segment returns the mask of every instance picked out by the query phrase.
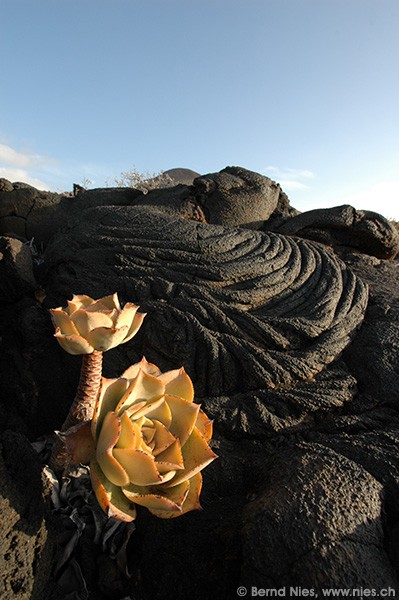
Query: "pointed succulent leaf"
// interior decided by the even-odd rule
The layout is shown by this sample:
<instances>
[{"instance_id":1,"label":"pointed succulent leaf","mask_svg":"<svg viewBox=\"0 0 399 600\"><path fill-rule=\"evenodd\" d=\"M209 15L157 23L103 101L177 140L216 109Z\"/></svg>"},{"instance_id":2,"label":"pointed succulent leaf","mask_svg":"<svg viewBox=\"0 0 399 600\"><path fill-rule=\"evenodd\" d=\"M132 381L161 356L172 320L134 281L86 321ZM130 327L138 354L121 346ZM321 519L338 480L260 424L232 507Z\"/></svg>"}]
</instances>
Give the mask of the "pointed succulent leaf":
<instances>
[{"instance_id":1,"label":"pointed succulent leaf","mask_svg":"<svg viewBox=\"0 0 399 600\"><path fill-rule=\"evenodd\" d=\"M195 426L201 434L207 442L211 439L213 431L213 423L205 413L205 412L200 409L196 421Z\"/></svg>"},{"instance_id":2,"label":"pointed succulent leaf","mask_svg":"<svg viewBox=\"0 0 399 600\"><path fill-rule=\"evenodd\" d=\"M123 341L126 334L128 328L126 326L119 329L116 329L112 327L98 327L94 329L88 333L87 338L89 342L95 349L103 352L115 347L119 345Z\"/></svg>"},{"instance_id":3,"label":"pointed succulent leaf","mask_svg":"<svg viewBox=\"0 0 399 600\"><path fill-rule=\"evenodd\" d=\"M90 296L84 295L74 295L72 299L72 301L67 301L67 309L68 314L72 314L74 311L86 306L88 306L94 302L94 301Z\"/></svg>"},{"instance_id":4,"label":"pointed succulent leaf","mask_svg":"<svg viewBox=\"0 0 399 600\"><path fill-rule=\"evenodd\" d=\"M119 313L119 311L115 308L108 308L103 304L99 301L85 308L86 312L90 314L93 313L107 316L111 319L113 326Z\"/></svg>"},{"instance_id":5,"label":"pointed succulent leaf","mask_svg":"<svg viewBox=\"0 0 399 600\"><path fill-rule=\"evenodd\" d=\"M146 443L147 444L151 446L151 451L152 451L155 445L155 441L154 439L156 431L156 430L152 421L151 421L147 424L143 423L141 427L142 436ZM138 424L142 419L147 421L146 417L144 417L138 421L134 422Z\"/></svg>"},{"instance_id":6,"label":"pointed succulent leaf","mask_svg":"<svg viewBox=\"0 0 399 600\"><path fill-rule=\"evenodd\" d=\"M190 435L193 429L198 416L200 406L194 403L190 403L180 397L167 395L165 396L165 400L171 410L172 416L172 421L169 429L172 434L179 439L182 447L186 442Z\"/></svg>"},{"instance_id":7,"label":"pointed succulent leaf","mask_svg":"<svg viewBox=\"0 0 399 600\"><path fill-rule=\"evenodd\" d=\"M165 400L164 396L160 397L147 402L143 406L137 407L142 403L137 403L127 410L130 417L135 420L147 415L150 411L151 412L161 405Z\"/></svg>"},{"instance_id":8,"label":"pointed succulent leaf","mask_svg":"<svg viewBox=\"0 0 399 600\"><path fill-rule=\"evenodd\" d=\"M112 484L104 475L95 460L90 464L90 474L92 485L94 491L100 506L107 515L123 521L130 522L136 518L136 510L135 505L131 503L123 493L121 488Z\"/></svg>"},{"instance_id":9,"label":"pointed succulent leaf","mask_svg":"<svg viewBox=\"0 0 399 600\"><path fill-rule=\"evenodd\" d=\"M152 420L156 420L162 423L169 429L172 421L172 414L170 409L166 401L163 401L160 405L155 408L147 413L146 417Z\"/></svg>"},{"instance_id":10,"label":"pointed succulent leaf","mask_svg":"<svg viewBox=\"0 0 399 600\"><path fill-rule=\"evenodd\" d=\"M135 363L132 365L122 373L121 377L123 377L130 381L130 385L137 376L142 367L142 361L139 362Z\"/></svg>"},{"instance_id":11,"label":"pointed succulent leaf","mask_svg":"<svg viewBox=\"0 0 399 600\"><path fill-rule=\"evenodd\" d=\"M166 372L160 375L159 378L165 385L165 393L169 395L177 396L184 399L189 402L192 402L194 398L194 390L192 381L183 368Z\"/></svg>"},{"instance_id":12,"label":"pointed succulent leaf","mask_svg":"<svg viewBox=\"0 0 399 600\"><path fill-rule=\"evenodd\" d=\"M156 456L156 467L161 475L169 470L180 470L184 469L184 463L179 441L175 440L176 441L165 450Z\"/></svg>"},{"instance_id":13,"label":"pointed succulent leaf","mask_svg":"<svg viewBox=\"0 0 399 600\"><path fill-rule=\"evenodd\" d=\"M174 488L172 493L169 489L164 493L160 490L155 492L153 488L149 488L147 487L141 488L132 484L123 488L123 492L128 499L136 504L138 504L152 510L166 511L180 514L182 510L182 505L188 493L189 483L184 481L184 483Z\"/></svg>"},{"instance_id":14,"label":"pointed succulent leaf","mask_svg":"<svg viewBox=\"0 0 399 600\"><path fill-rule=\"evenodd\" d=\"M117 459L113 456L113 449L119 439L120 431L120 420L114 412L110 412L105 415L102 427L98 438L96 454L96 459L104 474L111 483L121 486L129 484L129 477L125 470Z\"/></svg>"},{"instance_id":15,"label":"pointed succulent leaf","mask_svg":"<svg viewBox=\"0 0 399 600\"><path fill-rule=\"evenodd\" d=\"M114 448L114 456L123 467L128 475L130 482L140 486L153 485L162 483L162 478L156 467L154 457L150 454L141 450ZM122 485L127 485L127 483Z\"/></svg>"},{"instance_id":16,"label":"pointed succulent leaf","mask_svg":"<svg viewBox=\"0 0 399 600\"><path fill-rule=\"evenodd\" d=\"M116 409L117 413L119 414L132 407L135 403L145 401L147 405L150 401L159 399L163 395L164 389L164 385L155 377L140 369L140 370L137 376L133 381L119 403Z\"/></svg>"},{"instance_id":17,"label":"pointed succulent leaf","mask_svg":"<svg viewBox=\"0 0 399 600\"><path fill-rule=\"evenodd\" d=\"M198 473L189 480L182 483L187 486L183 502L181 506L181 511L178 515L173 511L160 511L156 509L149 509L151 513L160 518L175 518L176 516L180 516L192 510L197 510L201 508L199 498L202 486L202 478L201 473ZM176 487L176 491L180 491L182 484L179 485L168 489L171 493Z\"/></svg>"},{"instance_id":18,"label":"pointed succulent leaf","mask_svg":"<svg viewBox=\"0 0 399 600\"><path fill-rule=\"evenodd\" d=\"M115 412L111 411L105 415L101 429L98 439L97 446L97 452L101 454L113 448L119 438L120 432L120 420L117 416Z\"/></svg>"},{"instance_id":19,"label":"pointed succulent leaf","mask_svg":"<svg viewBox=\"0 0 399 600\"><path fill-rule=\"evenodd\" d=\"M123 342L123 343L127 342L135 336L137 332L140 328L146 315L146 313L136 313L134 317L133 321L125 338Z\"/></svg>"},{"instance_id":20,"label":"pointed succulent leaf","mask_svg":"<svg viewBox=\"0 0 399 600\"><path fill-rule=\"evenodd\" d=\"M117 313L116 319L114 324L117 329L123 326L127 326L129 329L133 323L134 319L139 307L132 303L126 303L123 309Z\"/></svg>"},{"instance_id":21,"label":"pointed succulent leaf","mask_svg":"<svg viewBox=\"0 0 399 600\"><path fill-rule=\"evenodd\" d=\"M190 484L188 493L183 505L182 510L182 514L186 513L193 510L200 510L201 508L200 499L199 501L203 481L202 474L199 472L189 479L189 484Z\"/></svg>"},{"instance_id":22,"label":"pointed succulent leaf","mask_svg":"<svg viewBox=\"0 0 399 600\"><path fill-rule=\"evenodd\" d=\"M102 377L94 411L92 422L92 433L95 438L100 430L106 413L115 411L116 406L125 392L128 386L128 382L125 378L109 379Z\"/></svg>"},{"instance_id":23,"label":"pointed succulent leaf","mask_svg":"<svg viewBox=\"0 0 399 600\"><path fill-rule=\"evenodd\" d=\"M147 442L154 440L155 444L153 450L153 455L156 456L165 450L172 445L176 441L176 437L160 422L154 419L152 422L154 430L154 434L152 439Z\"/></svg>"},{"instance_id":24,"label":"pointed succulent leaf","mask_svg":"<svg viewBox=\"0 0 399 600\"><path fill-rule=\"evenodd\" d=\"M79 331L77 329L70 316L66 312L61 309L50 309L50 313L54 324L57 330L58 330L64 335L79 335Z\"/></svg>"},{"instance_id":25,"label":"pointed succulent leaf","mask_svg":"<svg viewBox=\"0 0 399 600\"><path fill-rule=\"evenodd\" d=\"M70 354L75 355L86 354L90 354L94 351L94 347L86 340L82 337L74 334L68 335L63 335L58 327L54 335L61 347Z\"/></svg>"},{"instance_id":26,"label":"pointed succulent leaf","mask_svg":"<svg viewBox=\"0 0 399 600\"><path fill-rule=\"evenodd\" d=\"M131 421L126 412L122 414L120 419L121 423L121 428L120 435L118 441L116 445L117 448L126 448L139 449L141 444L142 438L140 428L137 424Z\"/></svg>"},{"instance_id":27,"label":"pointed succulent leaf","mask_svg":"<svg viewBox=\"0 0 399 600\"><path fill-rule=\"evenodd\" d=\"M135 419L136 417L136 413L147 405L147 402L143 400L135 403L126 410L130 418ZM141 417L137 417L137 419L139 418Z\"/></svg>"},{"instance_id":28,"label":"pointed succulent leaf","mask_svg":"<svg viewBox=\"0 0 399 600\"><path fill-rule=\"evenodd\" d=\"M175 477L166 486L168 488L191 478L200 471L217 457L208 445L206 441L196 428L194 428L188 440L182 448L182 452L184 465L184 470L177 472Z\"/></svg>"},{"instance_id":29,"label":"pointed succulent leaf","mask_svg":"<svg viewBox=\"0 0 399 600\"><path fill-rule=\"evenodd\" d=\"M117 486L122 486L128 484L130 480L128 475L125 470L117 459L113 455L113 451L109 451L103 454L96 453L96 459L104 474L110 482Z\"/></svg>"},{"instance_id":30,"label":"pointed succulent leaf","mask_svg":"<svg viewBox=\"0 0 399 600\"><path fill-rule=\"evenodd\" d=\"M111 310L115 309L119 312L121 309L118 294L114 292L114 294L103 297L97 300L93 300L91 306L93 306L95 310L105 310L103 309Z\"/></svg>"},{"instance_id":31,"label":"pointed succulent leaf","mask_svg":"<svg viewBox=\"0 0 399 600\"><path fill-rule=\"evenodd\" d=\"M110 327L114 326L108 310L105 314L105 312L94 312L90 311L90 306L84 309L78 309L72 314L71 319L78 330L79 334L88 339L88 336L92 330L101 327L111 328Z\"/></svg>"},{"instance_id":32,"label":"pointed succulent leaf","mask_svg":"<svg viewBox=\"0 0 399 600\"><path fill-rule=\"evenodd\" d=\"M135 379L138 374L140 369L145 372L156 377L161 374L160 369L154 364L148 362L144 356L141 361L129 367L121 376L131 380Z\"/></svg>"}]
</instances>

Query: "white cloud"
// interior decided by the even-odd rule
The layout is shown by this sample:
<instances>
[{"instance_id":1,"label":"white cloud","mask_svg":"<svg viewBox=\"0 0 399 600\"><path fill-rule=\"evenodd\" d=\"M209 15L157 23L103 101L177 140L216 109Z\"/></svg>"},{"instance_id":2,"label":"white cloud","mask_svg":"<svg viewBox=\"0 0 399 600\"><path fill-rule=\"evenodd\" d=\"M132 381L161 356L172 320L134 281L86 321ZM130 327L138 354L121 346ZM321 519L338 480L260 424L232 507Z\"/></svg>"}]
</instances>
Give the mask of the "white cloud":
<instances>
[{"instance_id":1,"label":"white cloud","mask_svg":"<svg viewBox=\"0 0 399 600\"><path fill-rule=\"evenodd\" d=\"M308 186L298 181L292 180L287 180L279 179L278 182L284 191L289 190L289 191L300 190L308 189Z\"/></svg>"},{"instance_id":2,"label":"white cloud","mask_svg":"<svg viewBox=\"0 0 399 600\"><path fill-rule=\"evenodd\" d=\"M298 191L305 190L309 187L303 180L307 181L314 178L314 174L312 171L304 169L282 168L271 166L267 166L262 172L279 183L284 191Z\"/></svg>"},{"instance_id":3,"label":"white cloud","mask_svg":"<svg viewBox=\"0 0 399 600\"><path fill-rule=\"evenodd\" d=\"M33 186L38 189L44 190L48 190L51 188L46 183L35 177L30 176L26 170L17 168L0 167L0 177L7 179L12 182L23 182Z\"/></svg>"},{"instance_id":4,"label":"white cloud","mask_svg":"<svg viewBox=\"0 0 399 600\"><path fill-rule=\"evenodd\" d=\"M49 161L42 156L26 152L20 152L8 145L0 144L0 163L5 163L12 166L17 167L30 167L39 166Z\"/></svg>"},{"instance_id":5,"label":"white cloud","mask_svg":"<svg viewBox=\"0 0 399 600\"><path fill-rule=\"evenodd\" d=\"M0 143L0 176L13 182L17 181L27 183L39 189L48 190L52 188L45 181L54 166L55 161L53 159L36 154L30 151L20 151L5 143Z\"/></svg>"},{"instance_id":6,"label":"white cloud","mask_svg":"<svg viewBox=\"0 0 399 600\"><path fill-rule=\"evenodd\" d=\"M301 178L310 179L314 178L314 174L312 171L303 169L281 168L273 166L269 166L264 169L264 172L273 174L275 177L284 178Z\"/></svg>"}]
</instances>

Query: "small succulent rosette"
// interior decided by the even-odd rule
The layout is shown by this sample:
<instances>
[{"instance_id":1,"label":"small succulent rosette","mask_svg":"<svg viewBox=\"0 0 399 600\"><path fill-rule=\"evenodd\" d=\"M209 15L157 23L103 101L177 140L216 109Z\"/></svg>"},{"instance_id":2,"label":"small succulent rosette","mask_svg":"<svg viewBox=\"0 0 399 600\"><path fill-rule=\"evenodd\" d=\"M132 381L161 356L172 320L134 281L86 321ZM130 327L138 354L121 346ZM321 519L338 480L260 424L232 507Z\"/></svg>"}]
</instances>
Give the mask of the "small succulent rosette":
<instances>
[{"instance_id":1,"label":"small succulent rosette","mask_svg":"<svg viewBox=\"0 0 399 600\"><path fill-rule=\"evenodd\" d=\"M96 300L86 295L74 295L71 301L67 301L67 307L61 307L50 310L53 322L56 328L55 336L61 347L72 355L89 354L95 351L106 351L130 340L138 331L146 314L137 312L139 307L131 303L126 303L123 310L120 305L117 293L110 295Z\"/></svg>"},{"instance_id":2,"label":"small succulent rosette","mask_svg":"<svg viewBox=\"0 0 399 600\"><path fill-rule=\"evenodd\" d=\"M212 433L212 422L194 401L194 390L191 380L183 368L162 373L155 365L149 363L143 358L141 362L132 366L118 379L103 378L91 422L76 426L63 435L67 447L74 462L90 463L91 481L99 504L108 515L127 521L135 520L137 504L143 506L160 518L173 518L200 507L199 500L202 484L201 470L217 457L208 445Z\"/></svg>"}]
</instances>

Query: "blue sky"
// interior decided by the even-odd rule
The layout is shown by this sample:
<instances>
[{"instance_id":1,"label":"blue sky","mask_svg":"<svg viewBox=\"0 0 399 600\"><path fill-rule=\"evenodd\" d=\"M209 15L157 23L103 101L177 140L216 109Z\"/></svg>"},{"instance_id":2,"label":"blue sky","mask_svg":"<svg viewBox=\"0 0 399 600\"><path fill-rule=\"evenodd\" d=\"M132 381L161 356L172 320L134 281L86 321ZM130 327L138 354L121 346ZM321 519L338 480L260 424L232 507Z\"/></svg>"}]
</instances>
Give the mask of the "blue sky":
<instances>
[{"instance_id":1,"label":"blue sky","mask_svg":"<svg viewBox=\"0 0 399 600\"><path fill-rule=\"evenodd\" d=\"M142 171L155 172L175 167L186 167L202 173L216 172L228 165L238 165L267 175L280 183L296 208L303 210L346 203L399 219L399 1L391 0L0 0L1 27L0 46L1 87L0 96L0 177L28 182L57 191L71 190L73 184L90 178L94 188L133 166Z\"/></svg>"}]
</instances>

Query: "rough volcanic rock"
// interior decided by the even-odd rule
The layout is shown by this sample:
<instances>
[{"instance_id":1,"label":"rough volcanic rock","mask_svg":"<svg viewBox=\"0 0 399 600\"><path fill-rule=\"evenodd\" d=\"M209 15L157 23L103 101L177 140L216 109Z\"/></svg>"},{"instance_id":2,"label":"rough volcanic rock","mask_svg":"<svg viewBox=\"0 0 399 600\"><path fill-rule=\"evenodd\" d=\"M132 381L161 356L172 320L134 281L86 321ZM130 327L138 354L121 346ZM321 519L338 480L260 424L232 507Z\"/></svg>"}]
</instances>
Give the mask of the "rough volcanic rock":
<instances>
[{"instance_id":1,"label":"rough volcanic rock","mask_svg":"<svg viewBox=\"0 0 399 600\"><path fill-rule=\"evenodd\" d=\"M153 190L147 194L131 188L104 188L80 191L76 196L67 193L63 195L40 191L28 185L18 183L12 184L3 178L0 187L0 234L16 236L24 240L34 240L41 250L54 235L73 219L91 207L106 205L110 206L133 205L156 207L166 214L211 224L259 229L304 237L334 246L349 246L381 258L393 258L399 250L399 237L394 227L383 216L367 211L357 211L352 207L346 206L315 210L300 214L291 206L288 198L277 183L264 176L240 167L227 167L220 172L194 177L195 173L190 171L190 177L180 179L186 183Z\"/></svg>"},{"instance_id":2,"label":"rough volcanic rock","mask_svg":"<svg viewBox=\"0 0 399 600\"><path fill-rule=\"evenodd\" d=\"M3 306L0 322L0 432L9 429L23 433L33 440L40 436L59 428L65 417L65 409L73 400L76 388L76 381L79 376L80 357L72 357L60 352L54 347L53 330L48 311L33 297L27 297Z\"/></svg>"},{"instance_id":3,"label":"rough volcanic rock","mask_svg":"<svg viewBox=\"0 0 399 600\"><path fill-rule=\"evenodd\" d=\"M255 499L245 507L243 534L243 550L244 564L241 583L250 587L266 588L299 587L313 590L321 597L325 588L366 588L379 590L390 587L395 590L398 585L397 577L384 548L382 485L366 470L343 456L316 444L302 444L273 456L265 470L265 483Z\"/></svg>"},{"instance_id":4,"label":"rough volcanic rock","mask_svg":"<svg viewBox=\"0 0 399 600\"><path fill-rule=\"evenodd\" d=\"M80 215L86 209L94 206L109 205L121 205L134 203L137 198L143 195L141 191L128 188L101 188L83 191L74 197L71 193L59 194L39 190L26 184L16 183L12 184L5 179L0 187L0 235L9 235L18 237L23 240L33 240L38 249L42 250L48 242L70 219Z\"/></svg>"},{"instance_id":5,"label":"rough volcanic rock","mask_svg":"<svg viewBox=\"0 0 399 600\"><path fill-rule=\"evenodd\" d=\"M206 222L231 227L239 226L244 227L258 228L275 213L280 215L284 203L280 200L281 192L280 186L268 178L259 174L240 167L227 167L220 172L201 176L195 179L193 183L195 198L204 211L206 218ZM288 214L296 214L293 208Z\"/></svg>"},{"instance_id":6,"label":"rough volcanic rock","mask_svg":"<svg viewBox=\"0 0 399 600\"><path fill-rule=\"evenodd\" d=\"M368 282L370 289L370 301L367 313L367 318L354 342L345 355L347 363L356 377L361 383L361 390L386 405L397 407L399 395L399 383L398 379L399 367L399 263L377 260L363 255L346 253L345 258L348 264Z\"/></svg>"},{"instance_id":7,"label":"rough volcanic rock","mask_svg":"<svg viewBox=\"0 0 399 600\"><path fill-rule=\"evenodd\" d=\"M14 188L12 183L8 180L4 178L0 178L0 192L9 192L13 191Z\"/></svg>"},{"instance_id":8,"label":"rough volcanic rock","mask_svg":"<svg viewBox=\"0 0 399 600\"><path fill-rule=\"evenodd\" d=\"M332 246L346 246L356 249L361 252L381 258L389 259L395 257L399 250L399 235L394 226L380 214L369 211L357 210L347 204L331 208L311 210L288 219L282 224L272 229L284 234L295 235L319 241Z\"/></svg>"},{"instance_id":9,"label":"rough volcanic rock","mask_svg":"<svg viewBox=\"0 0 399 600\"><path fill-rule=\"evenodd\" d=\"M162 189L154 189L137 201L140 206L156 207L172 217L178 215L184 218L199 221L204 223L230 226L237 226L255 229L261 228L265 220L273 217L273 223L278 224L290 216L298 214L296 210L290 207L288 198L282 191L280 186L268 178L259 174L240 167L226 167L222 171L197 177L193 180L192 185L179 185Z\"/></svg>"},{"instance_id":10,"label":"rough volcanic rock","mask_svg":"<svg viewBox=\"0 0 399 600\"><path fill-rule=\"evenodd\" d=\"M43 600L51 573L54 547L54 537L48 534L46 516L49 512L44 500L41 476L41 466L36 454L27 440L21 435L8 431L0 439L0 595L3 600Z\"/></svg>"},{"instance_id":11,"label":"rough volcanic rock","mask_svg":"<svg viewBox=\"0 0 399 600\"><path fill-rule=\"evenodd\" d=\"M178 185L171 187L151 190L146 194L141 196L136 203L141 207L148 207L151 209L157 209L167 215L174 217L178 216L182 218L189 219L205 223L208 221L202 206L193 193L193 187L185 185Z\"/></svg>"},{"instance_id":12,"label":"rough volcanic rock","mask_svg":"<svg viewBox=\"0 0 399 600\"><path fill-rule=\"evenodd\" d=\"M72 199L64 199L65 206L63 206L65 214L72 218L77 218L86 210L93 207L106 205L107 206L115 206L135 204L137 200L143 196L143 192L139 190L131 188L118 188L108 187L106 188L96 188L81 191L77 196Z\"/></svg>"},{"instance_id":13,"label":"rough volcanic rock","mask_svg":"<svg viewBox=\"0 0 399 600\"><path fill-rule=\"evenodd\" d=\"M53 235L55 228L54 216L61 198L59 194L39 190L29 185L20 183L16 183L8 185L3 180L3 184L0 189L0 234L5 235L18 236L24 239L29 240L36 237L39 242L47 242L49 238Z\"/></svg>"},{"instance_id":14,"label":"rough volcanic rock","mask_svg":"<svg viewBox=\"0 0 399 600\"><path fill-rule=\"evenodd\" d=\"M144 211L139 207L101 207L86 211L85 223L76 223L49 246L46 255L48 304L63 304L71 293L90 293L100 296L112 289L133 300L152 316L146 319L141 335L152 360L165 368L171 367L177 359L185 364L201 395L228 393L276 387L310 379L338 356L346 346L363 317L367 298L365 286L334 255L324 251L321 246L277 235L241 230L234 230L168 217L156 211Z\"/></svg>"},{"instance_id":15,"label":"rough volcanic rock","mask_svg":"<svg viewBox=\"0 0 399 600\"><path fill-rule=\"evenodd\" d=\"M184 599L188 596L194 600L221 598L228 600L235 597L239 582L242 559L241 529L242 525L242 511L254 486L267 446L243 439L239 445L224 439L213 442L213 447L219 456L212 469L203 470L204 483L201 499L202 510L191 514L191 518L166 521L154 519L145 511L140 512L137 524L137 533L141 532L140 539L136 539L135 558L136 572L134 578L139 584L139 590L144 600L170 598Z\"/></svg>"},{"instance_id":16,"label":"rough volcanic rock","mask_svg":"<svg viewBox=\"0 0 399 600\"><path fill-rule=\"evenodd\" d=\"M20 299L26 295L33 293L37 286L33 272L33 266L31 253L29 248L18 239L0 236L0 303L9 303Z\"/></svg>"},{"instance_id":17,"label":"rough volcanic rock","mask_svg":"<svg viewBox=\"0 0 399 600\"><path fill-rule=\"evenodd\" d=\"M238 586L324 588L396 588L399 569L399 436L396 325L399 321L398 264L341 249L341 260L330 247L281 234L204 223L195 209L200 206L194 185L159 191L151 203L141 193L94 189L64 201L67 218L49 242L35 277L48 295L38 301L32 294L4 304L0 324L0 372L1 430L6 426L34 438L59 427L72 400L79 375L80 358L68 355L56 344L47 308L63 304L75 292L96 297L117 291L122 301L136 302L148 313L140 333L130 342L104 354L104 376L113 377L144 355L165 370L183 365L195 382L196 398L214 420L213 448L220 458L204 471L203 510L166 522L140 509L133 536L124 538L122 556L112 541L113 559L105 558L96 533L97 516L83 527L79 519L89 508L81 498L70 527L82 527L70 568L80 577L74 594L84 592L89 600L131 597L138 600L234 598ZM35 571L34 557L26 555L26 572L33 573L36 589L46 589L48 572ZM234 199L247 197L244 186L235 197L235 184L226 191L226 219L235 212ZM37 498L38 480L27 475L23 486ZM71 520L66 512L52 517L55 531ZM272 214L277 218L287 207L281 193ZM49 600L69 600L67 592L58 590ZM194 210L191 215L182 213L189 199ZM4 497L16 496L7 482ZM216 185L211 193L224 194L223 187ZM39 519L43 501L38 501ZM367 284L371 287L367 306Z\"/></svg>"}]
</instances>

